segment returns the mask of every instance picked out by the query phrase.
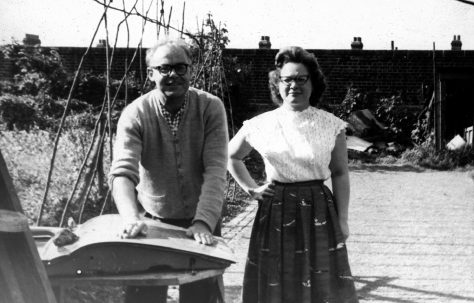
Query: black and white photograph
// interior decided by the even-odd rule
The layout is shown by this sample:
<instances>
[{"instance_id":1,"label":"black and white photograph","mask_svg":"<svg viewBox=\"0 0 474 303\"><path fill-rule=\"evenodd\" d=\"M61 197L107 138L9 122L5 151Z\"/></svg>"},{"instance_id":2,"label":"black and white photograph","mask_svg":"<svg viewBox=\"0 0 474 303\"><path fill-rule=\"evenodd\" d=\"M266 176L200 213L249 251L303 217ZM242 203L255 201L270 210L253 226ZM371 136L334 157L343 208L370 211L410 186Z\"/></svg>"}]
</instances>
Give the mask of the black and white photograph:
<instances>
[{"instance_id":1,"label":"black and white photograph","mask_svg":"<svg viewBox=\"0 0 474 303\"><path fill-rule=\"evenodd\" d=\"M0 303L474 303L474 0L232 0L0 0Z\"/></svg>"}]
</instances>

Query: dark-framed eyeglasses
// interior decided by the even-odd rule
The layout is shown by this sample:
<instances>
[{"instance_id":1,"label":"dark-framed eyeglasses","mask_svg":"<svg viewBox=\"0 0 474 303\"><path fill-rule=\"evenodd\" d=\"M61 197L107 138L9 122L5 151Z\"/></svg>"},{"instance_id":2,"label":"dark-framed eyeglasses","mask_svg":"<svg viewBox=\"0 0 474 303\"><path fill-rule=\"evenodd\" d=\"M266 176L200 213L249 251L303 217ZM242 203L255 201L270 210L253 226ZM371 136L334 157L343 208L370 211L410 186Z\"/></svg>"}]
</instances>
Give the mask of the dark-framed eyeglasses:
<instances>
[{"instance_id":1,"label":"dark-framed eyeglasses","mask_svg":"<svg viewBox=\"0 0 474 303\"><path fill-rule=\"evenodd\" d=\"M296 75L298 76L288 77L284 77L280 76L280 82L285 85L287 86L291 85L292 82L294 82L298 85L304 85L310 78L310 76L308 75Z\"/></svg>"},{"instance_id":2,"label":"dark-framed eyeglasses","mask_svg":"<svg viewBox=\"0 0 474 303\"><path fill-rule=\"evenodd\" d=\"M155 69L163 76L168 76L172 73L173 69L177 75L181 76L185 75L188 70L189 64L179 63L178 64L172 65L165 64L160 66L153 66L149 68L154 69Z\"/></svg>"}]
</instances>

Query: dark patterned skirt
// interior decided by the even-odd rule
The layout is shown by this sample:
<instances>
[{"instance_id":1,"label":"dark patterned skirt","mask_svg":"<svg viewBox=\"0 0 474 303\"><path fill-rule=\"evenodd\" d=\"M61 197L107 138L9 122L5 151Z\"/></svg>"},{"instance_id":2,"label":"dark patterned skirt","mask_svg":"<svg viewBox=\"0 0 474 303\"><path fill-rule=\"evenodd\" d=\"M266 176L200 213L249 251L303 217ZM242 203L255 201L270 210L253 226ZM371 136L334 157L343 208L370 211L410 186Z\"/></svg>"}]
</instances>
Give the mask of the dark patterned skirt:
<instances>
[{"instance_id":1,"label":"dark patterned skirt","mask_svg":"<svg viewBox=\"0 0 474 303\"><path fill-rule=\"evenodd\" d=\"M339 224L336 206L332 193L320 180L287 184L275 182L275 197L258 202L259 206L253 226L245 271L243 287L243 303L278 303L295 302L320 303L326 302L335 303L358 302L353 279L350 270L347 252Z\"/></svg>"}]
</instances>

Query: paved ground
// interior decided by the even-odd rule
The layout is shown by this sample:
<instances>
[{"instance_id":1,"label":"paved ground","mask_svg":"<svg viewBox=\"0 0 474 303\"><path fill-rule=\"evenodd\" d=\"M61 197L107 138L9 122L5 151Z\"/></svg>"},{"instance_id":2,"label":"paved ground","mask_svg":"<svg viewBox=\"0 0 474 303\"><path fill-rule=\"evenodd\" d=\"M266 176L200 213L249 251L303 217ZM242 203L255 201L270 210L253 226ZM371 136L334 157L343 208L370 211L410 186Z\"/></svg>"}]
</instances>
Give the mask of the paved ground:
<instances>
[{"instance_id":1,"label":"paved ground","mask_svg":"<svg viewBox=\"0 0 474 303\"><path fill-rule=\"evenodd\" d=\"M417 170L413 168L371 166L351 170L351 185L352 189L350 211L351 236L347 244L351 266L361 303L368 302L384 302L407 303L435 302L474 303L474 181L468 172L445 172ZM240 302L240 294L247 247L256 207L256 203L251 203L243 212L224 227L223 235L235 252L237 263L229 268L224 276L226 291L226 298L228 303Z\"/></svg>"}]
</instances>

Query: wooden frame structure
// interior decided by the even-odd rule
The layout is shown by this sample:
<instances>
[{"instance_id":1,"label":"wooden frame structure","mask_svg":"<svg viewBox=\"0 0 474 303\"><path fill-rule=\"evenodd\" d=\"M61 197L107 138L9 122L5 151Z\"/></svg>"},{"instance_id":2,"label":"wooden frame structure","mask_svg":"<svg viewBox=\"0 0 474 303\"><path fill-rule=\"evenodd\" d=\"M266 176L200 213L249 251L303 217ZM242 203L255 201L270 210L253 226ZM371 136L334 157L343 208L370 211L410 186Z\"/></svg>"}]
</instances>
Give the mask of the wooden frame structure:
<instances>
[{"instance_id":1,"label":"wooden frame structure","mask_svg":"<svg viewBox=\"0 0 474 303\"><path fill-rule=\"evenodd\" d=\"M56 299L47 276L46 271L41 261L26 218L19 201L3 157L0 150L0 302L30 303L55 303Z\"/></svg>"}]
</instances>

